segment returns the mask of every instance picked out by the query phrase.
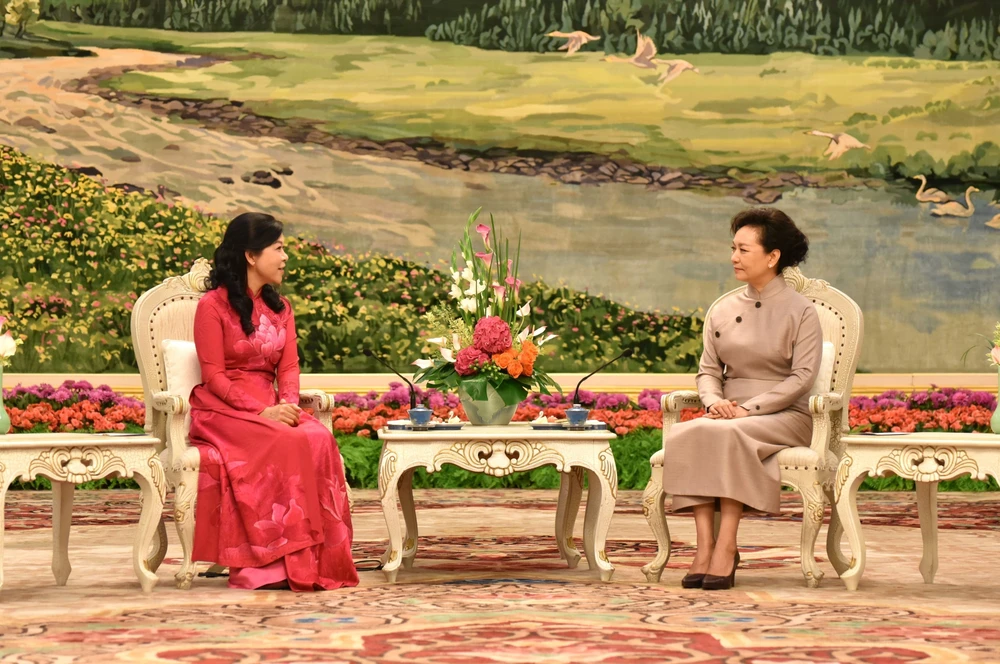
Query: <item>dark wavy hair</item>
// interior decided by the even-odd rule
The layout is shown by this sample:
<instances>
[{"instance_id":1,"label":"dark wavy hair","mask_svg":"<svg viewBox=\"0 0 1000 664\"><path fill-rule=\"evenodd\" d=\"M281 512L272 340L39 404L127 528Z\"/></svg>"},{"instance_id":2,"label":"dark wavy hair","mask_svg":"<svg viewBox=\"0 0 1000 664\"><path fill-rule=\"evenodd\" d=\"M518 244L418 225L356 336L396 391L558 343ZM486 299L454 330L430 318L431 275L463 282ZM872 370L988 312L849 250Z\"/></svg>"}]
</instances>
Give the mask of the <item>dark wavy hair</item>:
<instances>
[{"instance_id":1,"label":"dark wavy hair","mask_svg":"<svg viewBox=\"0 0 1000 664\"><path fill-rule=\"evenodd\" d=\"M731 224L731 234L735 235L738 230L748 226L756 229L759 241L767 254L778 248L780 252L778 267L779 274L785 267L793 267L805 261L809 247L808 238L795 224L787 214L776 208L756 207L738 212L733 218Z\"/></svg>"},{"instance_id":2,"label":"dark wavy hair","mask_svg":"<svg viewBox=\"0 0 1000 664\"><path fill-rule=\"evenodd\" d=\"M252 322L253 302L248 294L247 267L246 251L256 255L279 240L283 230L283 224L270 214L249 212L238 215L228 224L222 242L214 252L213 265L209 278L209 290L223 286L227 289L229 303L239 315L242 329L249 337L255 330ZM268 284L262 288L261 295L266 305L274 312L281 312L286 307L276 288Z\"/></svg>"}]
</instances>

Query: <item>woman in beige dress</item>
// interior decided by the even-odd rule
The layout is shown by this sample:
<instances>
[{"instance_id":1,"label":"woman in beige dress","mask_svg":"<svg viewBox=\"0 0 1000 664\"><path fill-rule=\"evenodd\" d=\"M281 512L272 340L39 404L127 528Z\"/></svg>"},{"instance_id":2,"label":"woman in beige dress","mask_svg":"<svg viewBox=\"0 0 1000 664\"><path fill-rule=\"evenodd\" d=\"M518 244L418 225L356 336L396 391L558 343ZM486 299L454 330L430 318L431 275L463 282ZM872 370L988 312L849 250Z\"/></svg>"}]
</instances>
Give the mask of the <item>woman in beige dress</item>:
<instances>
[{"instance_id":1,"label":"woman in beige dress","mask_svg":"<svg viewBox=\"0 0 1000 664\"><path fill-rule=\"evenodd\" d=\"M731 222L733 241L731 261L737 279L747 283L745 290L716 304L704 327L704 348L696 381L699 394L708 412L705 417L673 426L664 441L663 491L673 494L673 512L692 510L696 521L697 553L682 585L688 588L727 589L733 586L738 562L737 533L744 506L764 512L779 512L780 484L776 453L787 446L804 446L810 444L812 425L807 400L822 360L822 331L818 316L811 302L786 284L780 272L805 260L809 241L786 214L774 208L754 208L738 213ZM714 514L717 504L722 516L717 540L714 533Z\"/></svg>"}]
</instances>

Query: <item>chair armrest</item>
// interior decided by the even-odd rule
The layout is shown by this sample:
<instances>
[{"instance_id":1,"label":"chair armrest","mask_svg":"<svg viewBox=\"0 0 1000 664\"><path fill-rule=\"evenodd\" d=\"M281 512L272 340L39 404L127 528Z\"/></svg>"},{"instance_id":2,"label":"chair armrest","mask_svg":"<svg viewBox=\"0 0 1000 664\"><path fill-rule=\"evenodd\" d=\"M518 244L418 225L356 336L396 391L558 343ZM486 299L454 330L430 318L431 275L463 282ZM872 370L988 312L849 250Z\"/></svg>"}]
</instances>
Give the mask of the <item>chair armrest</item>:
<instances>
[{"instance_id":1,"label":"chair armrest","mask_svg":"<svg viewBox=\"0 0 1000 664\"><path fill-rule=\"evenodd\" d=\"M661 409L665 412L671 412L678 413L684 408L697 408L703 405L699 395L696 391L684 390L667 393L661 397Z\"/></svg>"},{"instance_id":2,"label":"chair armrest","mask_svg":"<svg viewBox=\"0 0 1000 664\"><path fill-rule=\"evenodd\" d=\"M815 415L840 410L843 408L843 399L840 394L834 393L825 393L811 396L809 402L810 412Z\"/></svg>"},{"instance_id":3,"label":"chair armrest","mask_svg":"<svg viewBox=\"0 0 1000 664\"><path fill-rule=\"evenodd\" d=\"M152 398L154 410L170 415L184 415L189 411L190 407L188 401L182 396L165 391L161 391L153 394Z\"/></svg>"},{"instance_id":4,"label":"chair armrest","mask_svg":"<svg viewBox=\"0 0 1000 664\"><path fill-rule=\"evenodd\" d=\"M300 391L299 406L305 408L311 408L316 412L328 412L332 411L334 404L334 396L325 392L317 390Z\"/></svg>"},{"instance_id":5,"label":"chair armrest","mask_svg":"<svg viewBox=\"0 0 1000 664\"><path fill-rule=\"evenodd\" d=\"M166 438L164 442L169 454L171 469L175 472L179 472L184 463L185 453L188 448L188 432L185 426L186 415L190 409L190 405L187 399L179 395L165 391L152 394L153 408L157 411L166 414Z\"/></svg>"},{"instance_id":6,"label":"chair armrest","mask_svg":"<svg viewBox=\"0 0 1000 664\"><path fill-rule=\"evenodd\" d=\"M810 397L809 406L812 417L812 439L810 445L811 449L818 453L821 459L825 459L828 450L832 450L838 459L842 454L840 442L841 428L844 421L844 400L841 394L831 392L814 395Z\"/></svg>"},{"instance_id":7,"label":"chair armrest","mask_svg":"<svg viewBox=\"0 0 1000 664\"><path fill-rule=\"evenodd\" d=\"M697 408L702 406L702 402L697 392L688 390L676 391L663 395L661 399L661 407L663 418L662 432L665 437L672 426L680 421L681 411L684 408Z\"/></svg>"},{"instance_id":8,"label":"chair armrest","mask_svg":"<svg viewBox=\"0 0 1000 664\"><path fill-rule=\"evenodd\" d=\"M299 406L303 408L311 408L314 413L314 417L325 427L333 433L332 411L334 406L334 396L325 392L316 390L300 392Z\"/></svg>"}]
</instances>

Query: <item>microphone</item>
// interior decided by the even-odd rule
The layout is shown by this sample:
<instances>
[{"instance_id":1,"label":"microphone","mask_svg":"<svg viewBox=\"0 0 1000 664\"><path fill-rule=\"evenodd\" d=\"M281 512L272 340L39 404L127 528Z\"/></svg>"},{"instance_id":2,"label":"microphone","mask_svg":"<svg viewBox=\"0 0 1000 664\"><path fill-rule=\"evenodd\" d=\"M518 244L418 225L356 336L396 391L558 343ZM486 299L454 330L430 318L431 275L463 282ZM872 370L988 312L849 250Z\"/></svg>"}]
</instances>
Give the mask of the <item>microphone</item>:
<instances>
[{"instance_id":1,"label":"microphone","mask_svg":"<svg viewBox=\"0 0 1000 664\"><path fill-rule=\"evenodd\" d=\"M623 357L630 357L634 354L634 350L631 348L627 348L618 355L589 374L581 379L577 385L573 395L573 404L578 404L578 394L580 387L585 380Z\"/></svg>"},{"instance_id":2,"label":"microphone","mask_svg":"<svg viewBox=\"0 0 1000 664\"><path fill-rule=\"evenodd\" d=\"M410 402L410 408L412 409L416 408L416 395L414 387L410 381L401 374L384 359L369 349L363 349L363 354L368 357L376 359L380 363L389 369L403 380L409 386Z\"/></svg>"}]
</instances>

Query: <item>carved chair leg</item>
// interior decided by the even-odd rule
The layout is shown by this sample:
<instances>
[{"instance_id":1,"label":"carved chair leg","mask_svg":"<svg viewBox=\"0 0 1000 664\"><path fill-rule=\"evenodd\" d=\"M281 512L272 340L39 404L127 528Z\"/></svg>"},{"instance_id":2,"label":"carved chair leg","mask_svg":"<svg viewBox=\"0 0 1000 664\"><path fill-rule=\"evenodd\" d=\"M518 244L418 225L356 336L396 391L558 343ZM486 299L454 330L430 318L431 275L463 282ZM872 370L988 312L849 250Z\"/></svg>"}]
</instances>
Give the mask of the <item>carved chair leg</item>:
<instances>
[{"instance_id":1,"label":"carved chair leg","mask_svg":"<svg viewBox=\"0 0 1000 664\"><path fill-rule=\"evenodd\" d=\"M815 561L815 544L824 518L825 496L821 486L815 477L805 477L801 483L799 489L803 503L803 511L800 550L801 564L802 570L807 586L811 588L817 588L824 574Z\"/></svg>"},{"instance_id":2,"label":"carved chair leg","mask_svg":"<svg viewBox=\"0 0 1000 664\"><path fill-rule=\"evenodd\" d=\"M841 551L845 532L838 511L835 507L835 496L832 488L826 488L824 492L826 499L831 506L831 515L827 535L827 556L839 576L850 567L850 559Z\"/></svg>"},{"instance_id":3,"label":"carved chair leg","mask_svg":"<svg viewBox=\"0 0 1000 664\"><path fill-rule=\"evenodd\" d=\"M665 495L662 489L662 465L653 465L651 471L651 476L643 493L642 502L644 515L654 535L658 547L656 557L649 563L642 567L642 571L648 582L659 582L663 571L669 559L671 551L671 543L669 529L664 512Z\"/></svg>"},{"instance_id":4,"label":"carved chair leg","mask_svg":"<svg viewBox=\"0 0 1000 664\"><path fill-rule=\"evenodd\" d=\"M198 485L198 470L183 470L178 475L179 480L175 492L175 499L174 518L183 553L183 561L181 569L175 576L176 585L178 589L186 590L190 588L196 572L196 566L192 559L195 524L195 515Z\"/></svg>"}]
</instances>

